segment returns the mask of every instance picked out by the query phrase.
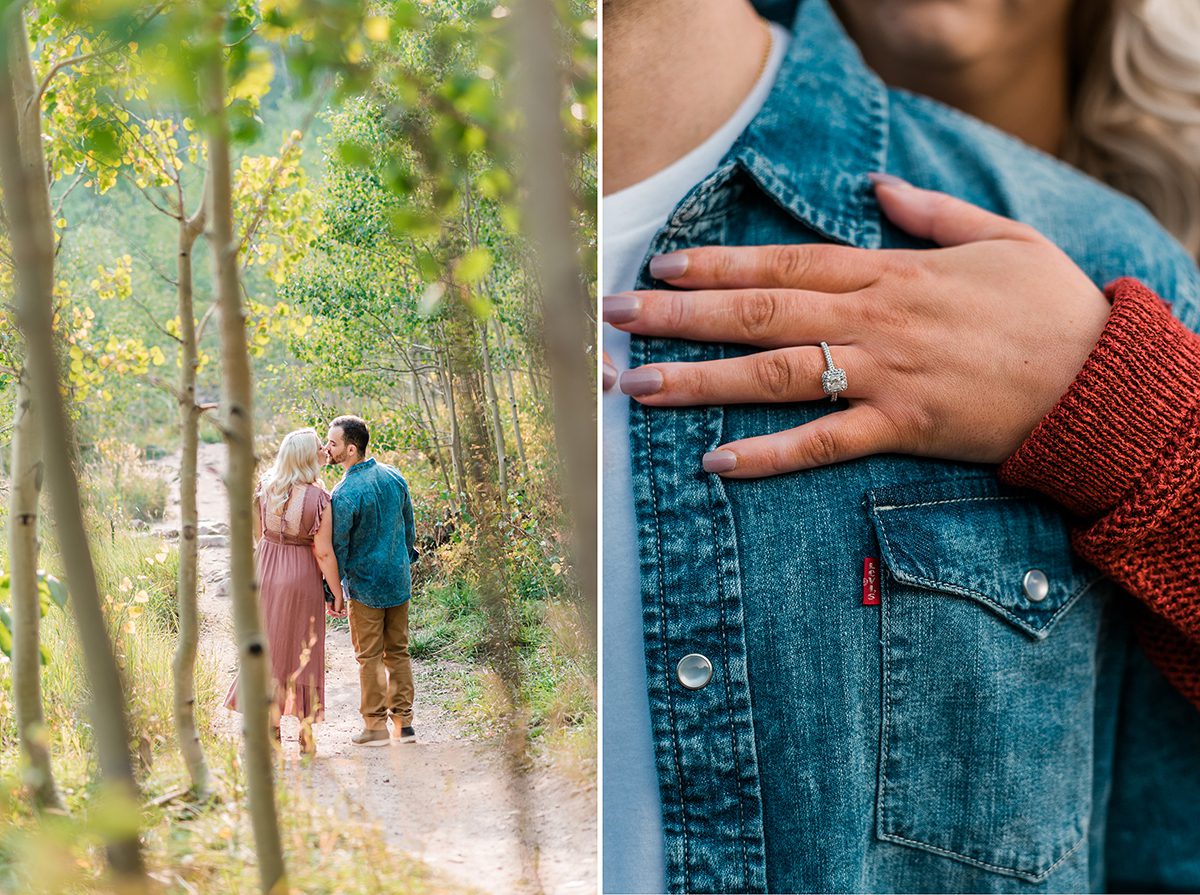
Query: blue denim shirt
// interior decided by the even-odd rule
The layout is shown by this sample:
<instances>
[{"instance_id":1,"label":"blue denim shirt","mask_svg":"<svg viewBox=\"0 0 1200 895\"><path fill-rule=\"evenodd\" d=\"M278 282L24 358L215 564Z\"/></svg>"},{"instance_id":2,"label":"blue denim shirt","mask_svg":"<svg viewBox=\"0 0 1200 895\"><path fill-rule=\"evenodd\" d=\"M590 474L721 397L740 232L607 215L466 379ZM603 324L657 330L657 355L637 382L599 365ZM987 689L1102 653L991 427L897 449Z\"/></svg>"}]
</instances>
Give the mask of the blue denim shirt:
<instances>
[{"instance_id":1,"label":"blue denim shirt","mask_svg":"<svg viewBox=\"0 0 1200 895\"><path fill-rule=\"evenodd\" d=\"M838 408L818 403L658 410L634 403L630 422L650 708L663 810L667 884L672 892L1018 892L1200 890L1200 761L1200 715L1169 687L1131 642L1127 596L1071 553L1066 519L1051 503L999 484L992 467L888 455L762 480L726 481L701 471L701 455L726 442L798 426ZM1200 280L1194 263L1139 205L1042 153L935 101L886 87L866 66L824 0L803 0L796 14L793 40L771 98L716 171L685 197L651 247L652 254L698 245L833 242L870 249L921 246L882 220L866 175L881 170L1029 223L1063 248L1097 284L1134 275L1163 295L1190 328L1200 327ZM741 346L634 338L631 364L717 359L748 352ZM694 652L712 661L712 679L699 690L681 686L676 664ZM882 605L862 605L862 574L868 556L880 562ZM1046 573L1050 592L1040 601L1026 596L1022 578L1033 568ZM664 289L643 270L640 287Z\"/></svg>"},{"instance_id":2,"label":"blue denim shirt","mask_svg":"<svg viewBox=\"0 0 1200 895\"><path fill-rule=\"evenodd\" d=\"M407 483L397 470L372 458L350 467L332 492L333 530L333 546L343 580L350 598L371 607L384 608L400 605L411 597L411 562L416 560L413 510Z\"/></svg>"}]
</instances>

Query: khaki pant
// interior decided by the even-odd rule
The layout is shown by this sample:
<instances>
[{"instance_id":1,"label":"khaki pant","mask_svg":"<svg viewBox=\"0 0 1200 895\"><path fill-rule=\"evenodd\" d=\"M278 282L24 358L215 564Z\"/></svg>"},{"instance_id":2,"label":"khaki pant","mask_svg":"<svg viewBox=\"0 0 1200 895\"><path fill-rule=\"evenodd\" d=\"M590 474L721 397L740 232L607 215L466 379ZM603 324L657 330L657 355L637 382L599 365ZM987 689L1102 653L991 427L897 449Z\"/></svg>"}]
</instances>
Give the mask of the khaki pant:
<instances>
[{"instance_id":1,"label":"khaki pant","mask_svg":"<svg viewBox=\"0 0 1200 895\"><path fill-rule=\"evenodd\" d=\"M348 606L350 632L360 671L361 704L360 709L366 729L385 730L389 714L400 727L411 726L414 689L408 643L408 603L382 609L371 607L350 599Z\"/></svg>"}]
</instances>

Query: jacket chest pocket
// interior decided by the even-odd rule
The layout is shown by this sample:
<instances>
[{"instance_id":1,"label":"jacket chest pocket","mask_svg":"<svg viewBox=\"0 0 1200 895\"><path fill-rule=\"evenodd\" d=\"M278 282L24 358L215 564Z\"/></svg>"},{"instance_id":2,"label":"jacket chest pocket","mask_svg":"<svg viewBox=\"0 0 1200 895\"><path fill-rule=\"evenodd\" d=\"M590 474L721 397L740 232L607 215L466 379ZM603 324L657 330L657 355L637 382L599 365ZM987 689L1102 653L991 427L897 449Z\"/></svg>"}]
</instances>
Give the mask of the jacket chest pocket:
<instances>
[{"instance_id":1,"label":"jacket chest pocket","mask_svg":"<svg viewBox=\"0 0 1200 895\"><path fill-rule=\"evenodd\" d=\"M1065 522L1050 506L1021 493L1006 491L990 478L876 489L868 494L868 508L879 542L884 567L882 613L882 730L876 821L877 837L1032 882L1042 881L1085 841L1091 808L1094 698L1102 600L1084 598L1101 576L1071 553Z\"/></svg>"}]
</instances>

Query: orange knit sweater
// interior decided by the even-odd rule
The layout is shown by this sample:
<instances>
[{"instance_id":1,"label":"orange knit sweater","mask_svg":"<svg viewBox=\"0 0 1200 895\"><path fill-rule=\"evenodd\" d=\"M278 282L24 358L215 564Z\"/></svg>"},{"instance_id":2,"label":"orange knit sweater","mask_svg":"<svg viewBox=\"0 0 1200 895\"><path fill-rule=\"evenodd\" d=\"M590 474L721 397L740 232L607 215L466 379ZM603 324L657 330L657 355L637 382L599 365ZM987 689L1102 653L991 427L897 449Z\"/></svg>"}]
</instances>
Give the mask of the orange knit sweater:
<instances>
[{"instance_id":1,"label":"orange knit sweater","mask_svg":"<svg viewBox=\"0 0 1200 895\"><path fill-rule=\"evenodd\" d=\"M1137 617L1138 640L1165 677L1200 710L1200 337L1181 325L1158 296L1133 279L1120 279L1106 289L1113 306L1106 328L1084 367L1059 403L1001 468L998 475L1008 483L1038 490L1061 504L1076 517L1072 540L1078 553L1125 588L1142 605Z\"/></svg>"}]
</instances>

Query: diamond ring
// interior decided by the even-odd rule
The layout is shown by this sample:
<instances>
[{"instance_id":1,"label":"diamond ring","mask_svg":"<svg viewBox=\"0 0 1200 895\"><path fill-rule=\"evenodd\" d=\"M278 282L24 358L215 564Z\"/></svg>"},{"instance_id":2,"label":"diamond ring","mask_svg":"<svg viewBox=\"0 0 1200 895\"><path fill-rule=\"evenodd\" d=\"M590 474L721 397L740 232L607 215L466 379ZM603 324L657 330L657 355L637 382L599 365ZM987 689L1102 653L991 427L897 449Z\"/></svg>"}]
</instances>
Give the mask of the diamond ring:
<instances>
[{"instance_id":1,"label":"diamond ring","mask_svg":"<svg viewBox=\"0 0 1200 895\"><path fill-rule=\"evenodd\" d=\"M827 343L821 341L820 345L828 368L822 372L821 379L823 389L825 393L831 396L831 401L836 402L840 392L847 390L848 384L845 370L836 366L833 360Z\"/></svg>"}]
</instances>

